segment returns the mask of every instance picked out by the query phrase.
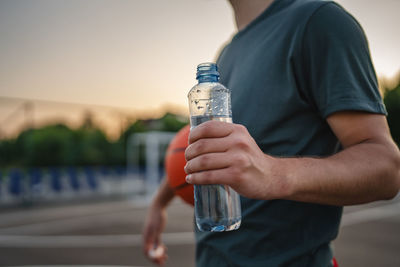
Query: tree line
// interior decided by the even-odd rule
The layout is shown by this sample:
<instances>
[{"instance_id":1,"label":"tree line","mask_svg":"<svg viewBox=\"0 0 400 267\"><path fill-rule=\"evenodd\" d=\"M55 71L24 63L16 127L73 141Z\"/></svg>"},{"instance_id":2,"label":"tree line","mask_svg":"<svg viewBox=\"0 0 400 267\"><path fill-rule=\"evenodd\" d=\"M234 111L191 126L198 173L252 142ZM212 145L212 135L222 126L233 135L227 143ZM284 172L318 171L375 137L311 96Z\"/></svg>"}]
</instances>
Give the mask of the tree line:
<instances>
[{"instance_id":1,"label":"tree line","mask_svg":"<svg viewBox=\"0 0 400 267\"><path fill-rule=\"evenodd\" d=\"M188 123L188 119L171 113L166 113L162 118L147 120L138 120L128 126L118 139L114 141L110 141L102 130L89 122L84 123L81 127L74 129L62 124L54 124L35 129L28 129L23 131L15 138L0 141L0 168L19 167L37 167L60 166L71 166L126 165L126 144L127 140L132 134L150 131L165 131L176 132Z\"/></svg>"}]
</instances>

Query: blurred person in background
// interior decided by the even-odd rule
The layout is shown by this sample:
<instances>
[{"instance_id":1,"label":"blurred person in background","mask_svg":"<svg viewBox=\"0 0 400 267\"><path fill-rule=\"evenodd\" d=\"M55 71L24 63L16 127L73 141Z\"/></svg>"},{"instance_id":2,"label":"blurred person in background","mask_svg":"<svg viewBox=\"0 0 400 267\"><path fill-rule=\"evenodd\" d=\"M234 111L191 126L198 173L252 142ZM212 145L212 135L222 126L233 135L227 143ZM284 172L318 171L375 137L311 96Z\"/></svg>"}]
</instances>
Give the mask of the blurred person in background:
<instances>
[{"instance_id":1,"label":"blurred person in background","mask_svg":"<svg viewBox=\"0 0 400 267\"><path fill-rule=\"evenodd\" d=\"M217 233L196 231L196 266L332 266L333 253L329 244L337 237L343 206L365 203L393 198L398 193L400 181L400 161L399 150L392 140L385 117L386 111L379 93L376 75L370 56L368 44L362 28L354 18L335 2L319 0L229 0L234 12L238 31L231 41L222 51L217 61L221 83L231 90L233 124L212 121L201 124L191 131L186 156L187 183L196 184L227 184L241 194L242 226L236 231ZM160 236L166 223L166 208L175 194L165 181L150 206L143 233L145 254L155 247L162 247L150 259L162 265L167 257Z\"/></svg>"}]
</instances>

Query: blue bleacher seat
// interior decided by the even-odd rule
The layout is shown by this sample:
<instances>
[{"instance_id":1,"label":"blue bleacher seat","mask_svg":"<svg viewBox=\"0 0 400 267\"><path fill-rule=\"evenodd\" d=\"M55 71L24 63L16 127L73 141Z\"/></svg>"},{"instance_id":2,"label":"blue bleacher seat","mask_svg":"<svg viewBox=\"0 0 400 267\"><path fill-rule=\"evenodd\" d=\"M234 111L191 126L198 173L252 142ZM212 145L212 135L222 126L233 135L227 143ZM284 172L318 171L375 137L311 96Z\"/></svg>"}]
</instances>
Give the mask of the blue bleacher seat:
<instances>
[{"instance_id":1,"label":"blue bleacher seat","mask_svg":"<svg viewBox=\"0 0 400 267\"><path fill-rule=\"evenodd\" d=\"M95 173L91 167L85 167L84 170L87 182L89 186L92 190L95 190L97 187L97 182L96 178Z\"/></svg>"},{"instance_id":2,"label":"blue bleacher seat","mask_svg":"<svg viewBox=\"0 0 400 267\"><path fill-rule=\"evenodd\" d=\"M126 174L126 167L124 166L115 166L114 169L115 173L119 176L125 176Z\"/></svg>"},{"instance_id":3,"label":"blue bleacher seat","mask_svg":"<svg viewBox=\"0 0 400 267\"><path fill-rule=\"evenodd\" d=\"M9 174L9 188L8 186L9 191L12 195L17 196L21 195L23 191L22 184L23 174L21 170L19 169L12 169Z\"/></svg>"},{"instance_id":4,"label":"blue bleacher seat","mask_svg":"<svg viewBox=\"0 0 400 267\"><path fill-rule=\"evenodd\" d=\"M67 170L68 177L69 183L72 189L76 191L78 191L80 187L80 186L79 182L76 168L72 167L68 167Z\"/></svg>"},{"instance_id":5,"label":"blue bleacher seat","mask_svg":"<svg viewBox=\"0 0 400 267\"><path fill-rule=\"evenodd\" d=\"M53 167L49 169L50 175L50 183L52 190L56 191L57 192L61 192L62 188L61 179L61 174L60 169L56 167Z\"/></svg>"}]
</instances>

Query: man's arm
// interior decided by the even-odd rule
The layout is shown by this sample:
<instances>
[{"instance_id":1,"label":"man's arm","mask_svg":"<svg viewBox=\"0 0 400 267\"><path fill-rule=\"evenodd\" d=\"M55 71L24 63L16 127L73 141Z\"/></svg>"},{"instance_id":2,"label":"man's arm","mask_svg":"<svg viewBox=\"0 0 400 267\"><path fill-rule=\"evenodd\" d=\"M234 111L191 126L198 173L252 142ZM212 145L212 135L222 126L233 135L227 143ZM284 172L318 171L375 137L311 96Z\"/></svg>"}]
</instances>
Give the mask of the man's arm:
<instances>
[{"instance_id":1,"label":"man's arm","mask_svg":"<svg viewBox=\"0 0 400 267\"><path fill-rule=\"evenodd\" d=\"M191 133L189 137L190 144L186 151L187 163L185 169L188 174L187 181L196 184L228 184L243 196L259 199L286 199L323 204L338 205L349 205L370 202L376 200L393 198L398 192L400 185L400 157L398 149L391 139L387 124L384 116L374 114L358 112L339 112L333 114L326 119L344 148L341 152L328 157L320 158L301 157L297 158L276 158L263 154L244 126L217 122L208 122L198 126Z\"/></svg>"},{"instance_id":2,"label":"man's arm","mask_svg":"<svg viewBox=\"0 0 400 267\"><path fill-rule=\"evenodd\" d=\"M393 142L385 119L384 115L367 114L359 112L339 112L328 117L327 122L343 146L343 151L329 157L318 159L313 158L293 159L286 161L286 170L290 181L294 184L291 199L302 201L336 205L345 205L366 203L373 201L393 198L397 194L400 184L400 161L399 150Z\"/></svg>"}]
</instances>

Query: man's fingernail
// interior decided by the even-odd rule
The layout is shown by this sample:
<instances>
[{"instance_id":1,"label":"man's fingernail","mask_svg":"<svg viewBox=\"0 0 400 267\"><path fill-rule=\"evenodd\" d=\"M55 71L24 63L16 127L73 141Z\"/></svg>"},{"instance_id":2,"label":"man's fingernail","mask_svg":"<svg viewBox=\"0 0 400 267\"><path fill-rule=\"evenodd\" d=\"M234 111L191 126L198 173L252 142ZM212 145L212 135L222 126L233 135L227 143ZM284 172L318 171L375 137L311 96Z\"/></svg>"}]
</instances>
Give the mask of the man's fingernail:
<instances>
[{"instance_id":1,"label":"man's fingernail","mask_svg":"<svg viewBox=\"0 0 400 267\"><path fill-rule=\"evenodd\" d=\"M191 175L187 175L186 177L186 181L187 183L191 183L191 177L192 179Z\"/></svg>"}]
</instances>

